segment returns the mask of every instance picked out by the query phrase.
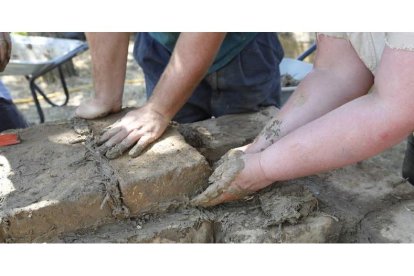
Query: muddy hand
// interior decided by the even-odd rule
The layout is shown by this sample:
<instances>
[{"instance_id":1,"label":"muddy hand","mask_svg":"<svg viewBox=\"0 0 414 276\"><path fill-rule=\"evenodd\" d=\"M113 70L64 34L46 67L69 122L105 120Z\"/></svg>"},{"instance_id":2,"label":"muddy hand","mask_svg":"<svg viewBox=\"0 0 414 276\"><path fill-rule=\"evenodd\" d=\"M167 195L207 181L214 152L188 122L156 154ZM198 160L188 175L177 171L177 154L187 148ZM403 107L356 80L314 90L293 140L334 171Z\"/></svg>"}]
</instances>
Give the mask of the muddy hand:
<instances>
[{"instance_id":1,"label":"muddy hand","mask_svg":"<svg viewBox=\"0 0 414 276\"><path fill-rule=\"evenodd\" d=\"M99 138L97 143L102 146L99 148L100 152L105 153L107 158L112 159L119 157L127 150L132 147L128 154L132 157L138 157L146 147L161 136L170 122L162 116L162 115L148 107L144 106L136 110L128 112L122 119L105 129Z\"/></svg>"},{"instance_id":2,"label":"muddy hand","mask_svg":"<svg viewBox=\"0 0 414 276\"><path fill-rule=\"evenodd\" d=\"M0 32L0 72L3 72L10 59L11 53L12 45L9 33L7 32Z\"/></svg>"},{"instance_id":3,"label":"muddy hand","mask_svg":"<svg viewBox=\"0 0 414 276\"><path fill-rule=\"evenodd\" d=\"M201 194L192 199L190 203L195 206L210 207L225 202L241 199L255 191L241 187L236 179L244 168L245 167L245 163L243 159L243 151L233 150L224 155L218 162L219 166L215 170L209 179L210 186Z\"/></svg>"}]
</instances>

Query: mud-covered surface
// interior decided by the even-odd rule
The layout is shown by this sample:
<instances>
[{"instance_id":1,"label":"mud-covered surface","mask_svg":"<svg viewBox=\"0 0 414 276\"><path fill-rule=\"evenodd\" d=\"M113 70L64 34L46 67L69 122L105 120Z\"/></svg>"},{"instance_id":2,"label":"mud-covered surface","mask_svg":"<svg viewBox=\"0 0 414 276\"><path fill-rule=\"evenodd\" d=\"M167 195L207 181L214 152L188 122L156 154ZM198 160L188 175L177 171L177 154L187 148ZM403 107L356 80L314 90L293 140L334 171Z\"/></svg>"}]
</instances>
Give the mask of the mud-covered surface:
<instances>
[{"instance_id":1,"label":"mud-covered surface","mask_svg":"<svg viewBox=\"0 0 414 276\"><path fill-rule=\"evenodd\" d=\"M119 180L119 186L123 200L131 212L131 215L135 215L145 212L149 210L162 212L169 208L170 205L176 205L185 202L202 190L206 188L208 184L207 179L211 173L211 169L205 158L196 150L187 144L184 139L178 132L175 127L169 127L160 139L149 145L139 157L132 158L126 154L114 160L109 160L109 163L114 172L114 176ZM128 108L121 113L115 114L105 119L95 120L91 123L91 129L95 136L98 136L101 131L127 113ZM168 199L168 201L159 201L163 198Z\"/></svg>"},{"instance_id":2,"label":"mud-covered surface","mask_svg":"<svg viewBox=\"0 0 414 276\"><path fill-rule=\"evenodd\" d=\"M60 236L55 242L78 242L83 243L87 242L100 243L104 242L141 243L149 242L220 243L268 243L291 242L335 242L338 238L338 229L339 225L333 217L319 211L317 201L304 186L284 184L276 185L242 201L225 204L207 209L203 208L179 207L159 215L144 215L139 218L106 225L86 231L80 231Z\"/></svg>"},{"instance_id":3,"label":"mud-covered surface","mask_svg":"<svg viewBox=\"0 0 414 276\"><path fill-rule=\"evenodd\" d=\"M335 241L330 236L330 232L333 231L334 225L332 218L326 216L319 213L317 200L305 187L298 185L291 185L288 183L275 183L274 185L266 189L251 197L238 202L225 204L211 209L215 216L216 234L215 238L216 242L231 243L295 242L302 242L303 235L318 236L318 238L310 238L305 242L324 242ZM321 223L326 230L322 231L319 226L315 225L311 230L307 224L314 220L316 221L321 218L325 221ZM292 236L292 229L296 229L296 234ZM318 234L312 233L314 230Z\"/></svg>"},{"instance_id":4,"label":"mud-covered surface","mask_svg":"<svg viewBox=\"0 0 414 276\"><path fill-rule=\"evenodd\" d=\"M412 242L414 235L412 229L414 222L413 209L414 187L400 177L402 158L406 143L401 143L378 156L348 167L323 174L274 184L264 190L242 200L209 208L178 207L156 218L150 217L146 220L139 220L138 227L133 228L135 221L129 222L128 227L123 224L115 223L93 230L96 232L72 233L76 240L68 240L68 237L61 237L64 241L87 242L191 242L189 241L224 243L321 243L344 242L348 243L363 242ZM192 226L171 223L179 218L188 221ZM128 239L116 234L124 228L125 233L132 233ZM188 231L192 233L191 239L182 238ZM191 223L198 220L196 224Z\"/></svg>"},{"instance_id":5,"label":"mud-covered surface","mask_svg":"<svg viewBox=\"0 0 414 276\"><path fill-rule=\"evenodd\" d=\"M294 180L293 182L306 186L318 199L320 210L337 218L342 227L339 234L339 242L361 242L360 234L361 226L365 221L369 214L378 212L381 213L394 206L408 200L414 199L414 186L401 178L401 169L405 148L405 142L403 142L377 156L353 165L326 173ZM414 218L406 222L409 223L414 223Z\"/></svg>"},{"instance_id":6,"label":"mud-covered surface","mask_svg":"<svg viewBox=\"0 0 414 276\"><path fill-rule=\"evenodd\" d=\"M282 185L279 189L275 189L264 194L259 197L261 208L267 218L265 222L265 226L270 226L279 225L287 222L290 224L297 224L301 218L309 216L318 206L318 200L306 189L302 186L288 185Z\"/></svg>"},{"instance_id":7,"label":"mud-covered surface","mask_svg":"<svg viewBox=\"0 0 414 276\"><path fill-rule=\"evenodd\" d=\"M267 107L256 113L236 114L228 115L199 122L180 125L178 127L179 132L183 135L187 143L188 143L197 149L200 153L206 157L208 161L212 164L218 160L228 151L233 148L245 145L253 141L268 121L277 114L278 109L274 107Z\"/></svg>"},{"instance_id":8,"label":"mud-covered surface","mask_svg":"<svg viewBox=\"0 0 414 276\"><path fill-rule=\"evenodd\" d=\"M370 213L363 220L360 225L358 235L358 242L389 243L410 243L414 242L414 223L413 225L414 217L414 200L405 200L396 204L389 208Z\"/></svg>"},{"instance_id":9,"label":"mud-covered surface","mask_svg":"<svg viewBox=\"0 0 414 276\"><path fill-rule=\"evenodd\" d=\"M9 147L4 147L0 148L0 153L2 157L2 167L5 168L5 174L11 186L11 190L7 194L7 200L3 202L3 207L16 208L22 207L42 200L49 201L57 201L68 198L76 197L96 188L94 184L96 179L100 178L91 159L87 158L87 150L81 145L75 142L79 140L81 136L74 132L71 128L69 123L48 124L40 126L39 129L26 129L19 132L22 141L20 144ZM78 179L85 179L85 183L79 186ZM5 185L2 183L1 189L4 194ZM22 197L21 194L27 194L27 197Z\"/></svg>"},{"instance_id":10,"label":"mud-covered surface","mask_svg":"<svg viewBox=\"0 0 414 276\"><path fill-rule=\"evenodd\" d=\"M206 187L210 168L204 157L184 142L184 138L174 129L169 130L140 157L132 159L127 155L115 160L109 160L104 156L95 143L99 130L123 115L118 113L107 121L103 120L99 123L77 119L66 122L50 123L20 131L21 144L0 148L0 241L13 242L47 241L52 237L61 233L83 229L148 212L155 213L166 211L172 206L182 205L198 192Z\"/></svg>"},{"instance_id":11,"label":"mud-covered surface","mask_svg":"<svg viewBox=\"0 0 414 276\"><path fill-rule=\"evenodd\" d=\"M58 237L52 242L79 243L101 243L105 242L118 243L210 243L214 242L214 223L206 212L191 208L180 207L164 214L145 214L137 218L133 218L91 229L75 232Z\"/></svg>"},{"instance_id":12,"label":"mud-covered surface","mask_svg":"<svg viewBox=\"0 0 414 276\"><path fill-rule=\"evenodd\" d=\"M39 240L62 231L73 230L79 227L89 227L99 221L106 220L108 208L100 208L104 195L103 179L93 160L89 158L87 150L80 144L75 142L83 136L72 130L70 123L48 123L35 129L31 128L20 131L21 143L13 146L0 148L0 161L3 171L0 180L0 194L2 203L0 207L0 231L5 239L22 241ZM77 206L69 204L72 202L81 202Z\"/></svg>"},{"instance_id":13,"label":"mud-covered surface","mask_svg":"<svg viewBox=\"0 0 414 276\"><path fill-rule=\"evenodd\" d=\"M210 170L205 159L198 168L192 165L204 158L185 143L182 137L173 135L176 126L169 130L164 138L150 146L141 158L132 160L127 156L114 160L108 160L98 153L93 141L101 130L123 114L118 114L106 120L58 122L21 131L22 144L0 148L0 242L105 242L142 243L146 242L219 243L268 243L387 242L414 242L412 227L414 223L413 209L414 187L401 178L401 166L405 149L404 142L377 156L354 165L322 174L274 184L266 189L238 201L208 208L188 206L188 199L205 189ZM217 127L217 119L200 123L205 131L204 136L197 136L202 140L209 136L212 152L216 149L222 150L220 139L227 141L228 135L205 135L211 133L209 123ZM218 182L228 173L233 176L241 166L235 166L235 171L223 170L214 176ZM214 169L222 163L211 161ZM238 140L232 145L225 141L226 146L236 147ZM194 129L201 129L194 123Z\"/></svg>"}]
</instances>

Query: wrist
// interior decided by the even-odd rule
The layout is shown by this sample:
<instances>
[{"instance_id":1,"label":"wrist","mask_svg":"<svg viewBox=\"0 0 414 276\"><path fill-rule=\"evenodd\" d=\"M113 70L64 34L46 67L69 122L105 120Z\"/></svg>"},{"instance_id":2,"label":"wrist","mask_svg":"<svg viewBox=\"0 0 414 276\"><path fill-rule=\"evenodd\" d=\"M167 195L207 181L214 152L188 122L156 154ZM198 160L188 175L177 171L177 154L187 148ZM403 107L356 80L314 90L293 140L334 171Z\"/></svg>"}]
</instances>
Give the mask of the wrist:
<instances>
[{"instance_id":1,"label":"wrist","mask_svg":"<svg viewBox=\"0 0 414 276\"><path fill-rule=\"evenodd\" d=\"M259 136L257 136L255 140L250 144L247 147L245 152L248 153L256 153L264 151L269 145L268 145L263 137Z\"/></svg>"},{"instance_id":2,"label":"wrist","mask_svg":"<svg viewBox=\"0 0 414 276\"><path fill-rule=\"evenodd\" d=\"M153 97L151 97L145 105L145 107L156 113L161 116L164 120L170 122L175 115L176 112L173 111L161 102L159 102Z\"/></svg>"},{"instance_id":3,"label":"wrist","mask_svg":"<svg viewBox=\"0 0 414 276\"><path fill-rule=\"evenodd\" d=\"M158 115L164 122L168 124L172 119L175 116L168 113L162 108L161 109L159 105L150 101L149 101L142 107L147 110Z\"/></svg>"},{"instance_id":4,"label":"wrist","mask_svg":"<svg viewBox=\"0 0 414 276\"><path fill-rule=\"evenodd\" d=\"M255 189L257 190L265 187L269 184L273 182L271 178L267 176L267 175L262 164L261 156L261 152L250 154L245 154L244 156L246 173L252 178L254 178L254 181L261 184Z\"/></svg>"},{"instance_id":5,"label":"wrist","mask_svg":"<svg viewBox=\"0 0 414 276\"><path fill-rule=\"evenodd\" d=\"M261 151L256 154L257 156L257 160L259 168L259 172L262 179L268 183L270 183L274 182L266 173L266 172L262 164L262 151Z\"/></svg>"}]
</instances>

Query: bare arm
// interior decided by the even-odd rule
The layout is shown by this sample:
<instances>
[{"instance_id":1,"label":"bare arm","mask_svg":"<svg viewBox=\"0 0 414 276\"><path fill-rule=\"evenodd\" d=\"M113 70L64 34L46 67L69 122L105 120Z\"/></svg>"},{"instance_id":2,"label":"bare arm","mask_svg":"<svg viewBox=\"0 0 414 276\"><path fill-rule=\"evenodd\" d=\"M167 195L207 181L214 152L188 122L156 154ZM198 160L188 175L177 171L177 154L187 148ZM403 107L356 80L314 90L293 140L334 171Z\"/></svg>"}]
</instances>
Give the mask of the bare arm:
<instances>
[{"instance_id":1,"label":"bare arm","mask_svg":"<svg viewBox=\"0 0 414 276\"><path fill-rule=\"evenodd\" d=\"M137 156L152 142L161 136L170 121L185 103L192 93L195 88L205 75L213 61L225 37L225 33L182 33L179 37L169 63L168 64L155 88L152 96L144 106L136 110L130 112L118 123L112 125L111 129L102 136L101 142L105 142L105 146L109 149L106 155L109 158L116 158L131 146L135 144L129 153L133 157Z\"/></svg>"},{"instance_id":2,"label":"bare arm","mask_svg":"<svg viewBox=\"0 0 414 276\"><path fill-rule=\"evenodd\" d=\"M238 199L249 193L259 190L276 181L286 180L318 173L350 164L368 158L401 141L414 129L414 118L412 114L412 107L414 103L414 82L412 77L414 73L414 52L386 48L376 76L374 92L351 100L316 119L310 120L295 129L290 128L288 133L263 151L236 157L234 163L243 163L242 170L237 171L235 176L228 176L232 181L219 181L213 184L204 192L193 200L193 204L207 207L231 200ZM332 100L328 97L321 97L319 102L314 102L313 105L323 105ZM300 86L305 92L313 79L309 79ZM327 39L323 44L329 48L334 46L333 39ZM348 82L351 87L356 78L348 78ZM352 89L344 91L352 99ZM363 71L369 69L355 68L367 76ZM291 116L292 109L283 116ZM368 77L365 84L369 83L372 77ZM315 81L316 89L319 84ZM343 55L350 55L348 51Z\"/></svg>"},{"instance_id":3,"label":"bare arm","mask_svg":"<svg viewBox=\"0 0 414 276\"><path fill-rule=\"evenodd\" d=\"M205 75L213 62L216 55L225 36L225 33L181 33L177 42L169 63L162 75L154 90L153 96L149 100L148 105L168 119L171 120L174 116L182 107L191 95L193 91Z\"/></svg>"},{"instance_id":4,"label":"bare arm","mask_svg":"<svg viewBox=\"0 0 414 276\"><path fill-rule=\"evenodd\" d=\"M285 137L262 153L261 159L265 175L272 180L281 180L294 178L312 174L344 166L368 158L401 141L414 129L414 118L412 114L412 107L414 103L414 83L413 79L414 71L414 52L395 49L385 48L375 81L375 91L350 102L312 122L298 129Z\"/></svg>"},{"instance_id":5,"label":"bare arm","mask_svg":"<svg viewBox=\"0 0 414 276\"><path fill-rule=\"evenodd\" d=\"M92 70L94 89L95 93L91 99L83 103L79 107L76 111L76 115L83 118L90 119L102 117L110 113L118 112L121 108L122 104L122 98L125 80L129 38L130 34L125 32L100 33L86 33L92 60Z\"/></svg>"},{"instance_id":6,"label":"bare arm","mask_svg":"<svg viewBox=\"0 0 414 276\"><path fill-rule=\"evenodd\" d=\"M348 41L341 39L318 35L318 48L315 59L314 68L310 74L303 80L299 86L279 112L276 117L269 121L252 145L248 146L246 153L252 153L263 150L297 128L321 116L345 103L362 95L366 94L373 83L373 76L359 58Z\"/></svg>"}]
</instances>

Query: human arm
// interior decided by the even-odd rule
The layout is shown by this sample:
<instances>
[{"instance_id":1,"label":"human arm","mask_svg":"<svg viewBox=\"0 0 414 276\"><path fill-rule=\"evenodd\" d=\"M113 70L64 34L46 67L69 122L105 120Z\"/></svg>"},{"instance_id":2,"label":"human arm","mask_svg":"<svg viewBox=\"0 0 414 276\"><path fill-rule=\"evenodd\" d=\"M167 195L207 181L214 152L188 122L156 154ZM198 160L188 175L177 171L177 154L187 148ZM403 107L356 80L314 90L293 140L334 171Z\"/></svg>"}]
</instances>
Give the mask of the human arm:
<instances>
[{"instance_id":1,"label":"human arm","mask_svg":"<svg viewBox=\"0 0 414 276\"><path fill-rule=\"evenodd\" d=\"M219 182L210 186L206 191L193 200L193 205L212 206L223 202L240 198L232 191L237 191L242 195L256 191L263 188L276 181L292 179L318 173L348 165L370 157L403 140L414 128L414 119L411 114L414 101L414 83L412 79L414 72L414 53L410 51L397 50L386 47L375 80L375 88L372 93L359 97L292 131L261 152L246 154L242 157L244 164L244 169L238 172L233 181L229 183Z\"/></svg>"},{"instance_id":2,"label":"human arm","mask_svg":"<svg viewBox=\"0 0 414 276\"><path fill-rule=\"evenodd\" d=\"M129 154L134 157L138 155L152 142L159 138L165 130L171 120L189 98L195 88L206 74L218 51L225 36L225 33L181 33L178 39L175 47L168 64L160 79L154 89L153 95L144 106L128 113L121 120L110 127L101 137L100 142L104 144L104 152L106 149L108 158L116 158L129 148L135 144L135 146L130 150Z\"/></svg>"},{"instance_id":3,"label":"human arm","mask_svg":"<svg viewBox=\"0 0 414 276\"><path fill-rule=\"evenodd\" d=\"M245 153L254 153L265 149L292 131L305 124L323 115L349 101L367 93L373 82L373 76L358 57L349 41L342 39L335 38L324 35L318 35L317 40L318 46L313 69L300 84L277 115L269 121L257 137L253 143L244 147Z\"/></svg>"},{"instance_id":4,"label":"human arm","mask_svg":"<svg viewBox=\"0 0 414 276\"><path fill-rule=\"evenodd\" d=\"M130 33L124 32L111 32L107 33L101 32L96 33L86 33L86 37L88 42L92 61L92 70L94 90L94 94L92 98L82 103L74 113L79 117L89 119L99 118L105 116L110 113L114 113L120 111L122 104L122 98L125 80L127 59Z\"/></svg>"},{"instance_id":5,"label":"human arm","mask_svg":"<svg viewBox=\"0 0 414 276\"><path fill-rule=\"evenodd\" d=\"M0 72L3 72L10 59L11 54L12 46L10 35L8 32L0 32Z\"/></svg>"},{"instance_id":6,"label":"human arm","mask_svg":"<svg viewBox=\"0 0 414 276\"><path fill-rule=\"evenodd\" d=\"M264 172L268 173L268 177L275 181L294 178L317 173L341 167L366 159L402 141L414 128L414 119L412 115L412 107L414 103L414 82L412 77L414 73L414 52L394 49L386 47L381 60L375 80L375 88L373 92L350 102L297 130L279 141L277 145L270 147L268 152L263 152L261 157ZM307 132L306 139L299 137ZM272 160L272 165L265 163Z\"/></svg>"}]
</instances>

